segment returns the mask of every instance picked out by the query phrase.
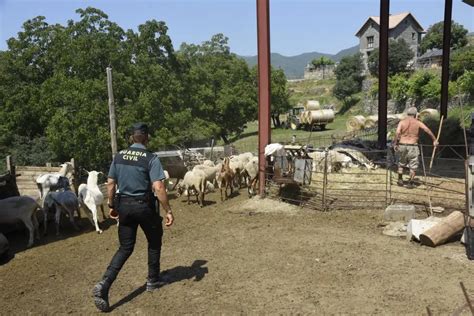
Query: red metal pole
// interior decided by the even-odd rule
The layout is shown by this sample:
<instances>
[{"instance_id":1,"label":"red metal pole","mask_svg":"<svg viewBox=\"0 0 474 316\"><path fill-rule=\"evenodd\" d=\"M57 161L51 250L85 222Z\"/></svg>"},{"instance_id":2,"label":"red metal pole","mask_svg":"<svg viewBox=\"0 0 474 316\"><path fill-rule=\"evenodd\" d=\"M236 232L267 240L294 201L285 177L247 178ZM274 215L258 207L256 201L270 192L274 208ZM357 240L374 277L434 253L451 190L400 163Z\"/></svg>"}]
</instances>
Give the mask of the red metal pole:
<instances>
[{"instance_id":1,"label":"red metal pole","mask_svg":"<svg viewBox=\"0 0 474 316\"><path fill-rule=\"evenodd\" d=\"M379 59L379 82L378 105L378 147L381 149L385 149L387 140L387 98L388 76L388 50L389 16L389 8L390 4L389 0L380 0L380 14Z\"/></svg>"},{"instance_id":2,"label":"red metal pole","mask_svg":"<svg viewBox=\"0 0 474 316\"><path fill-rule=\"evenodd\" d=\"M443 33L443 42L442 65L441 88L441 97L440 112L440 116L446 119L448 114L447 106L448 100L449 69L450 49L451 32L452 8L452 0L445 0L444 24Z\"/></svg>"},{"instance_id":3,"label":"red metal pole","mask_svg":"<svg viewBox=\"0 0 474 316\"><path fill-rule=\"evenodd\" d=\"M266 145L270 143L270 137L271 133L270 126L270 98L271 94L270 87L270 44L269 9L269 0L256 0L257 8L257 22L258 44L258 103L259 107L258 114L258 118L259 122L258 127L259 136L258 143L259 165L259 191L261 196L264 197L265 180L266 176L265 173L266 161L264 153Z\"/></svg>"}]
</instances>

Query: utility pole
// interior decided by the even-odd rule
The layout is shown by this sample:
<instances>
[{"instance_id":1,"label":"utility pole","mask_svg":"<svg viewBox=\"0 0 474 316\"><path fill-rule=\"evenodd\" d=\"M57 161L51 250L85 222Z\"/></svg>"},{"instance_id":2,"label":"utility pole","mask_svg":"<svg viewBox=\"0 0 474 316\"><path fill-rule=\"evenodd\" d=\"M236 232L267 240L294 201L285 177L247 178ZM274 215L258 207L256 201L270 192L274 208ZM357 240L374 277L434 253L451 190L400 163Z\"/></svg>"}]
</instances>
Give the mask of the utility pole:
<instances>
[{"instance_id":1,"label":"utility pole","mask_svg":"<svg viewBox=\"0 0 474 316\"><path fill-rule=\"evenodd\" d=\"M112 70L111 66L106 68L107 76L108 99L110 126L111 143L112 155L113 157L117 152L117 145L116 124L115 107L113 94L112 81Z\"/></svg>"}]
</instances>

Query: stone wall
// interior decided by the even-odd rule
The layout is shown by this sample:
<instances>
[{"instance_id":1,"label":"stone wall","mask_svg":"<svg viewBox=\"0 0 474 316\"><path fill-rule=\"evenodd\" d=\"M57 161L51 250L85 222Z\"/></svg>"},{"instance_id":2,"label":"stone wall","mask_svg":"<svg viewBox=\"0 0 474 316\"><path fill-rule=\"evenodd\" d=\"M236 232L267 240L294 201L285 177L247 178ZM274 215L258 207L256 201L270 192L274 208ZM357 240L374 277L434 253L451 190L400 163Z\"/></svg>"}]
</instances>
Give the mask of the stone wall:
<instances>
[{"instance_id":1,"label":"stone wall","mask_svg":"<svg viewBox=\"0 0 474 316\"><path fill-rule=\"evenodd\" d=\"M326 79L330 79L335 77L335 72L334 74L335 66L333 65L330 65L318 68L314 68L306 67L304 71L304 79L321 80Z\"/></svg>"}]
</instances>

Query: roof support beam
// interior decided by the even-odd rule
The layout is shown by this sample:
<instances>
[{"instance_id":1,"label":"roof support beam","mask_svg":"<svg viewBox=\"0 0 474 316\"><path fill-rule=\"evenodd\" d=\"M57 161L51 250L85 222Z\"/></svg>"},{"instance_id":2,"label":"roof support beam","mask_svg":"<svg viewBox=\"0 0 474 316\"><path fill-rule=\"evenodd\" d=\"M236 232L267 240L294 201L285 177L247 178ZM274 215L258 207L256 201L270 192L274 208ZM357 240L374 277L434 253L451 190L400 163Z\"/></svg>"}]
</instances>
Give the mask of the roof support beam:
<instances>
[{"instance_id":1,"label":"roof support beam","mask_svg":"<svg viewBox=\"0 0 474 316\"><path fill-rule=\"evenodd\" d=\"M387 141L387 98L388 76L388 44L389 22L389 14L390 0L380 0L380 22L379 65L379 81L378 104L378 147L385 150Z\"/></svg>"},{"instance_id":2,"label":"roof support beam","mask_svg":"<svg viewBox=\"0 0 474 316\"><path fill-rule=\"evenodd\" d=\"M266 177L265 173L266 169L266 159L264 154L266 145L270 143L271 139L270 118L270 98L271 94L270 85L270 43L269 0L256 0L257 10L257 22L258 44L258 103L259 107L258 114L258 143L259 165L259 192L262 197L265 195L265 181Z\"/></svg>"},{"instance_id":3,"label":"roof support beam","mask_svg":"<svg viewBox=\"0 0 474 316\"><path fill-rule=\"evenodd\" d=\"M450 50L451 32L452 10L452 0L445 0L444 24L443 35L443 47L442 64L441 87L441 96L440 115L446 119L448 112L447 108L448 98L449 71Z\"/></svg>"}]
</instances>

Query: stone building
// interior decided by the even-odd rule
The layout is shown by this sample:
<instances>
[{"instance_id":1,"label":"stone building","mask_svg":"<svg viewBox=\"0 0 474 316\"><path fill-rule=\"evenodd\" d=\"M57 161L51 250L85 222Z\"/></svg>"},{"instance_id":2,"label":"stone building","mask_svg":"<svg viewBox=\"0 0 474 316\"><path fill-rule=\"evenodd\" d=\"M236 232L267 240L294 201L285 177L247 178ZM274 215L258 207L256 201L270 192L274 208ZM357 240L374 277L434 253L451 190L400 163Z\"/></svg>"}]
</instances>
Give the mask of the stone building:
<instances>
[{"instance_id":1,"label":"stone building","mask_svg":"<svg viewBox=\"0 0 474 316\"><path fill-rule=\"evenodd\" d=\"M442 59L443 51L440 49L438 49L434 48L436 49L431 49L427 50L424 54L418 57L417 64L417 68L440 69L441 69L442 63Z\"/></svg>"},{"instance_id":2,"label":"stone building","mask_svg":"<svg viewBox=\"0 0 474 316\"><path fill-rule=\"evenodd\" d=\"M395 40L404 39L405 41L414 52L414 63L420 52L420 46L422 35L425 32L423 28L411 13L407 12L389 16L389 40ZM380 17L374 16L369 17L356 34L360 41L359 50L363 58L365 69L367 69L367 60L371 53L379 47L379 39Z\"/></svg>"},{"instance_id":3,"label":"stone building","mask_svg":"<svg viewBox=\"0 0 474 316\"><path fill-rule=\"evenodd\" d=\"M304 70L304 79L320 80L327 79L335 78L335 72L334 74L335 66L336 65L329 65L318 67L316 68L313 64L309 63L308 63Z\"/></svg>"}]
</instances>

